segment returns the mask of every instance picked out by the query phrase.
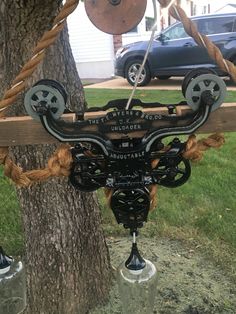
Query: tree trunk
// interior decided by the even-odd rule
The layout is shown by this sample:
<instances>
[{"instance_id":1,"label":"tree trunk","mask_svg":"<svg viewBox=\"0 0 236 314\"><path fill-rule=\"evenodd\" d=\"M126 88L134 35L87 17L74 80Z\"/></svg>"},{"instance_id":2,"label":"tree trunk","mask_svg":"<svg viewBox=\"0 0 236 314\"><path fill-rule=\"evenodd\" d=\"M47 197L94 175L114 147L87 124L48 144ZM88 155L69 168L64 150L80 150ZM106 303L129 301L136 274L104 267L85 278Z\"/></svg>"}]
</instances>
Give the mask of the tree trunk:
<instances>
[{"instance_id":1,"label":"tree trunk","mask_svg":"<svg viewBox=\"0 0 236 314\"><path fill-rule=\"evenodd\" d=\"M97 201L95 195L90 193L80 193L70 186L67 179L52 179L45 183L35 185L30 188L18 189L18 194L21 206L25 236L28 304L27 313L32 314L53 314L88 313L89 309L104 301L107 297L110 279L110 262L107 248L101 227L101 219ZM49 30L62 2L57 0L2 0L0 6L0 48L2 52L0 62L1 94L11 82L24 64L31 56L33 48L45 30ZM69 44L67 30L65 30L55 44L47 50L47 54L44 62L34 74L29 85L43 78L55 79L62 83L71 95L71 105L79 107L85 104L83 90L76 69ZM54 150L56 146L43 145L37 146L14 147L12 154L15 159L25 170L44 167L48 158ZM22 95L16 105L9 108L9 114L22 114L24 110L22 104Z\"/></svg>"}]
</instances>

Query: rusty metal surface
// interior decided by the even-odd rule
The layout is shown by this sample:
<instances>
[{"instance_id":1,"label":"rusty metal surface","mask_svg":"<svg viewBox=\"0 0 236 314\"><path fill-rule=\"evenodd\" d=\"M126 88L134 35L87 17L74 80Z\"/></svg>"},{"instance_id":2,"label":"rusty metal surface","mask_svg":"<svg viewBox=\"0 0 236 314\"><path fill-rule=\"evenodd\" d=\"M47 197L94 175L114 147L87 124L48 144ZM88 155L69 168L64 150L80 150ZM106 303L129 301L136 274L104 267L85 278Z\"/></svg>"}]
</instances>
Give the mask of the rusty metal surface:
<instances>
[{"instance_id":1,"label":"rusty metal surface","mask_svg":"<svg viewBox=\"0 0 236 314\"><path fill-rule=\"evenodd\" d=\"M92 23L99 29L104 32L111 34L122 34L127 32L131 30L139 24L143 17L146 9L147 0L122 0L118 1L106 0L85 0L85 8L88 16ZM111 4L116 2L119 4Z\"/></svg>"}]
</instances>

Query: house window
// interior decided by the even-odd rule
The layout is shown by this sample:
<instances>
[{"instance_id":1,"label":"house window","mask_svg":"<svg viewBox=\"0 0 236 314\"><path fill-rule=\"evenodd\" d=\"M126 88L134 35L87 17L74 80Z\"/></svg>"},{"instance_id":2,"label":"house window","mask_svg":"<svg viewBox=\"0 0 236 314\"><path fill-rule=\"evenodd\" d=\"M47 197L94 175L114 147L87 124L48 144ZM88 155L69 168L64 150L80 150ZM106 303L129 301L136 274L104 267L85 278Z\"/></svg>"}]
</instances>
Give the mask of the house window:
<instances>
[{"instance_id":1,"label":"house window","mask_svg":"<svg viewBox=\"0 0 236 314\"><path fill-rule=\"evenodd\" d=\"M211 11L211 7L209 3L208 5L208 13L212 12Z\"/></svg>"},{"instance_id":2,"label":"house window","mask_svg":"<svg viewBox=\"0 0 236 314\"><path fill-rule=\"evenodd\" d=\"M151 31L155 21L153 17L145 17L146 32L147 31Z\"/></svg>"},{"instance_id":3,"label":"house window","mask_svg":"<svg viewBox=\"0 0 236 314\"><path fill-rule=\"evenodd\" d=\"M196 15L197 8L196 7L196 6L192 0L191 3L191 16Z\"/></svg>"}]
</instances>

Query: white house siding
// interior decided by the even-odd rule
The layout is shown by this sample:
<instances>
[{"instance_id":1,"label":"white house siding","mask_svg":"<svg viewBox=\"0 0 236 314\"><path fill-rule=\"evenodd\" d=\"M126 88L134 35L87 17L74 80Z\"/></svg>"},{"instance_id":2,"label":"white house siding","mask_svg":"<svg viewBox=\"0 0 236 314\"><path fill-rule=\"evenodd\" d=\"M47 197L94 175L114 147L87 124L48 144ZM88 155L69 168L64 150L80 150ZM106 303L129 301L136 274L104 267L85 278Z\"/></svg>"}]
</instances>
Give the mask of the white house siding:
<instances>
[{"instance_id":1,"label":"white house siding","mask_svg":"<svg viewBox=\"0 0 236 314\"><path fill-rule=\"evenodd\" d=\"M236 5L236 0L210 0L212 8L212 13L227 13L236 12L236 9L228 4L231 4Z\"/></svg>"},{"instance_id":2,"label":"white house siding","mask_svg":"<svg viewBox=\"0 0 236 314\"><path fill-rule=\"evenodd\" d=\"M236 9L228 4L232 4L236 5L236 0L195 0L194 2L197 6L197 14L200 15L204 13L203 10L204 6L207 7L209 3L210 7L210 13L227 13L236 12Z\"/></svg>"},{"instance_id":3,"label":"white house siding","mask_svg":"<svg viewBox=\"0 0 236 314\"><path fill-rule=\"evenodd\" d=\"M216 9L216 13L236 13L236 3L232 4L234 5L226 5L222 7L217 10Z\"/></svg>"},{"instance_id":4,"label":"white house siding","mask_svg":"<svg viewBox=\"0 0 236 314\"><path fill-rule=\"evenodd\" d=\"M108 78L112 76L114 72L114 59L113 36L102 32L99 30L92 24L87 16L84 5L81 1L78 7L68 19L68 24L70 39L72 50L77 66L78 71L81 78Z\"/></svg>"}]
</instances>

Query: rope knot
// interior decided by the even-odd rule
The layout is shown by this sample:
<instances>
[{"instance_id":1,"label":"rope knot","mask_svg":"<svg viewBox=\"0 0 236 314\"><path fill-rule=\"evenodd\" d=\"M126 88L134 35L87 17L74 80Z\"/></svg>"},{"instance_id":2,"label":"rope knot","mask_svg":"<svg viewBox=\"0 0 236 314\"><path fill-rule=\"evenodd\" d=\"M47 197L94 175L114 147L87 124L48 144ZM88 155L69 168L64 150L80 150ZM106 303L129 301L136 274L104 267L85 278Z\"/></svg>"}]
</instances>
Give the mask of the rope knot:
<instances>
[{"instance_id":1,"label":"rope knot","mask_svg":"<svg viewBox=\"0 0 236 314\"><path fill-rule=\"evenodd\" d=\"M188 140L186 144L186 149L184 153L183 152L183 157L190 160L194 162L200 161L201 160L203 156L203 152L211 148L219 148L225 143L225 139L223 134L218 133L210 135L208 138L201 139L197 141L196 136L194 135L189 136Z\"/></svg>"}]
</instances>

